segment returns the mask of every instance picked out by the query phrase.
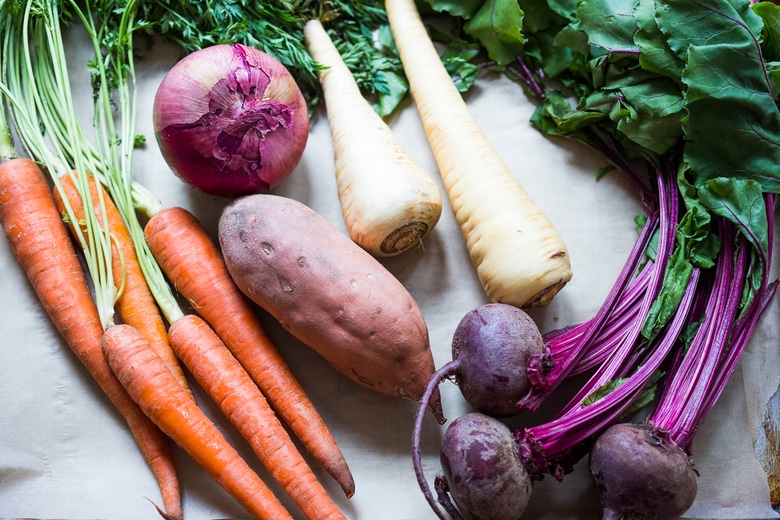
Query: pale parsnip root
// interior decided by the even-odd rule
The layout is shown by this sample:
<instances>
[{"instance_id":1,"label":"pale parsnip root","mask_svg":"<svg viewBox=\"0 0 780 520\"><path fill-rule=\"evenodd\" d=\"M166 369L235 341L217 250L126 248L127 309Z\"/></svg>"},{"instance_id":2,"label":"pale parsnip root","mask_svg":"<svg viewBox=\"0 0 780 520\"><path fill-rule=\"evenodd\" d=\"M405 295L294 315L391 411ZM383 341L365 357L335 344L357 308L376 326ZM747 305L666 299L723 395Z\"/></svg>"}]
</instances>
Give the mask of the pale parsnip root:
<instances>
[{"instance_id":1,"label":"pale parsnip root","mask_svg":"<svg viewBox=\"0 0 780 520\"><path fill-rule=\"evenodd\" d=\"M572 277L568 251L561 237L548 218L533 201L484 135L446 71L421 19L413 0L385 0L390 25L427 137L435 158L456 219L461 229L480 280L491 301L523 307L546 306Z\"/></svg>"},{"instance_id":2,"label":"pale parsnip root","mask_svg":"<svg viewBox=\"0 0 780 520\"><path fill-rule=\"evenodd\" d=\"M305 25L306 44L311 55L321 68L317 73L322 88L333 141L335 168L339 199L346 228L352 240L375 256L395 256L418 245L437 223L442 212L442 197L439 187L430 175L416 163L399 142L389 127L362 95L352 75L319 20L312 20Z\"/></svg>"}]
</instances>

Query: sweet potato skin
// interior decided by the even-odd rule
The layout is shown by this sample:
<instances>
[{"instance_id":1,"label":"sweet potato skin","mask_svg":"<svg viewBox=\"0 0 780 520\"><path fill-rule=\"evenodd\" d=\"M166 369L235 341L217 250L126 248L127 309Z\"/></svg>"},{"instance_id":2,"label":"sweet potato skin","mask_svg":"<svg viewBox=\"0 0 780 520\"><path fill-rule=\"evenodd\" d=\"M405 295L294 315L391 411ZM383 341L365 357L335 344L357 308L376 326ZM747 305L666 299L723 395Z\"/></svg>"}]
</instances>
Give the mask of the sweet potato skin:
<instances>
[{"instance_id":1,"label":"sweet potato skin","mask_svg":"<svg viewBox=\"0 0 780 520\"><path fill-rule=\"evenodd\" d=\"M219 240L228 270L239 288L253 301L272 316L296 338L316 351L340 372L360 385L383 394L418 400L435 369L429 342L428 328L421 311L410 293L384 266L311 208L290 198L269 194L257 194L236 199L223 210L218 227Z\"/></svg>"}]
</instances>

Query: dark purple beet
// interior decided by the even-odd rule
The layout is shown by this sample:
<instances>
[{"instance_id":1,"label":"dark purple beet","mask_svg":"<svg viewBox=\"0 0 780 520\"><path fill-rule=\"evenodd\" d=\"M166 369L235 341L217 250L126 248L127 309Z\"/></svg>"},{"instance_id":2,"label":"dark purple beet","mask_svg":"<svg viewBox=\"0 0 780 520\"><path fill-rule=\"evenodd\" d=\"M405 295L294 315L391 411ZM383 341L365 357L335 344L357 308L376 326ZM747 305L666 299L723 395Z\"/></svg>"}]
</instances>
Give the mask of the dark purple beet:
<instances>
[{"instance_id":1,"label":"dark purple beet","mask_svg":"<svg viewBox=\"0 0 780 520\"><path fill-rule=\"evenodd\" d=\"M532 487L527 472L519 458L518 448L513 435L505 424L493 417L508 416L520 413L514 404L529 391L530 382L526 371L529 358L543 354L546 346L534 321L522 309L506 304L492 303L480 306L467 313L456 327L452 344L452 360L438 369L431 378L418 405L412 438L412 454L415 473L421 489L432 509L440 519L469 520L517 520L525 508ZM437 490L440 496L437 501L425 477L420 448L423 421L428 404L441 382L454 377L466 401L478 411L455 420L446 430L441 450L441 458L446 478L436 477ZM441 497L441 485L451 490ZM458 512L452 500L464 511Z\"/></svg>"},{"instance_id":2,"label":"dark purple beet","mask_svg":"<svg viewBox=\"0 0 780 520\"><path fill-rule=\"evenodd\" d=\"M532 483L518 455L517 445L510 429L499 420L480 413L469 413L454 420L446 430L441 444L441 460L444 478L449 492L463 518L467 520L517 520L523 515L532 491Z\"/></svg>"},{"instance_id":3,"label":"dark purple beet","mask_svg":"<svg viewBox=\"0 0 780 520\"><path fill-rule=\"evenodd\" d=\"M655 431L649 425L627 424L616 424L601 434L591 449L589 462L591 475L598 489L604 509L603 520L668 520L677 519L689 509L695 498L697 490L696 474L686 453L663 434Z\"/></svg>"},{"instance_id":4,"label":"dark purple beet","mask_svg":"<svg viewBox=\"0 0 780 520\"><path fill-rule=\"evenodd\" d=\"M521 309L507 304L493 303L475 308L464 316L456 328L452 343L452 358L459 364L455 374L457 383L465 400L478 411L497 417L508 417L519 413L516 403L530 390L526 369L530 357L544 352L544 343L540 332L534 321Z\"/></svg>"}]
</instances>

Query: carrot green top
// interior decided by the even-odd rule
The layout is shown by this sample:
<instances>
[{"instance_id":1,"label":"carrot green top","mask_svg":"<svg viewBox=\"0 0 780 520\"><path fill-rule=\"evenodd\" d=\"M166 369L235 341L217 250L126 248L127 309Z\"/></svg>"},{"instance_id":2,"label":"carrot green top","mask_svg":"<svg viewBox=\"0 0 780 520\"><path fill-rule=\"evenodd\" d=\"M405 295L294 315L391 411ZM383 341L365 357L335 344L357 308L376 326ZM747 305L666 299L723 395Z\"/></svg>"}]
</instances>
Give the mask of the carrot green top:
<instances>
[{"instance_id":1,"label":"carrot green top","mask_svg":"<svg viewBox=\"0 0 780 520\"><path fill-rule=\"evenodd\" d=\"M90 167L89 154L80 148L81 142L76 113L71 101L68 82L63 80L66 69L63 44L56 2L29 2L25 4L2 2L0 6L0 24L3 28L0 62L2 66L2 81L0 85L15 130L29 157L44 167L58 190L60 175L74 175L74 181L83 199L89 201L90 197L86 174ZM83 232L78 225L74 230L85 256L86 265L94 286L96 302L104 328L113 323L113 307L118 293L113 282L110 232L100 226L94 213L85 215ZM77 221L71 205L65 200L65 218ZM2 145L6 150L3 155L9 156L10 139Z\"/></svg>"},{"instance_id":2,"label":"carrot green top","mask_svg":"<svg viewBox=\"0 0 780 520\"><path fill-rule=\"evenodd\" d=\"M59 2L29 2L21 4L0 1L0 23L4 28L0 63L4 75L0 87L9 106L13 125L27 154L45 168L58 190L60 175L72 175L86 208L93 207L87 177L92 174L104 185L123 217L133 240L145 277L166 318L172 322L183 314L178 303L143 238L143 231L135 213L139 209L149 214L158 210L160 205L146 190L132 179L132 159L135 142L135 102L132 33L137 27L134 22L135 0L124 1L122 9L94 12L89 1L83 8L74 0L66 0ZM87 138L88 133L81 127L71 90L71 68L67 62L61 24L62 19L80 21L86 29L95 51L95 58L90 64L94 91L94 142ZM96 289L96 299L105 328L113 323L113 306L119 294L113 283L110 230L100 224L95 214L87 211L84 234L77 225L74 230L86 257L88 269ZM65 195L66 218L76 220ZM118 106L118 116L113 112Z\"/></svg>"}]
</instances>

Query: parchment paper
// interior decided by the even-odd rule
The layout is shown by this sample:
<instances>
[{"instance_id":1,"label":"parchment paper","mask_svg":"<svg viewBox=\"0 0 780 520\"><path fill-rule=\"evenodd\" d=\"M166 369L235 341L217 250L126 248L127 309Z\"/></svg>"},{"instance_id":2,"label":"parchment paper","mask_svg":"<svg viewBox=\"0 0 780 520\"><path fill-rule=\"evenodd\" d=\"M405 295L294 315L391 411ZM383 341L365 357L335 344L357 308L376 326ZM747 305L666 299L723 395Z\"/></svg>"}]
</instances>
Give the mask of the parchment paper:
<instances>
[{"instance_id":1,"label":"parchment paper","mask_svg":"<svg viewBox=\"0 0 780 520\"><path fill-rule=\"evenodd\" d=\"M160 503L158 488L122 420L63 343L42 310L4 238L0 242L0 346L0 518L23 517L75 519L148 519L157 517L151 502ZM600 157L575 143L541 136L527 123L533 108L517 85L498 77L485 77L468 97L470 107L492 142L538 204L545 210L568 243L575 277L549 307L531 312L543 331L583 321L595 314L621 268L636 237L632 217L641 211L635 191L616 174L597 181L594 172L604 164ZM376 394L356 386L259 311L266 326L334 433L354 473L358 492L348 501L323 471L317 473L351 520L428 520L434 518L415 481L410 455L411 427L416 404ZM699 496L687 516L694 518L777 518L769 506L768 486L751 447L767 401L780 379L777 302L773 302L726 391L700 431L693 449L699 475ZM437 367L450 360L450 343L455 326L468 310L487 302L447 203L440 222L421 248L382 262L402 281L417 300L427 320ZM226 200L205 195L186 186L166 168L150 130L152 98L164 74L180 56L178 48L160 42L137 66L139 95L138 132L147 135L147 147L135 154L136 178L167 206L180 205L193 211L213 234ZM273 192L302 201L343 229L335 188L330 133L322 112L315 121L299 168ZM587 519L599 517L600 507L584 463L561 483L547 478L536 485L525 519ZM183 483L185 516L190 519L247 518L247 514L178 448L174 448ZM415 159L438 179L438 174L413 104L409 101L389 122ZM90 50L78 34L70 34L70 58L78 79L73 89L83 106L82 123L90 128L91 92L85 72ZM439 471L438 445L442 429L430 417L424 428L424 464L430 480ZM200 403L262 476L266 475L245 444L195 384ZM453 383L441 385L445 413L450 421L468 410ZM541 423L550 413L543 409L519 423ZM574 388L568 384L556 397L561 403Z\"/></svg>"}]
</instances>

